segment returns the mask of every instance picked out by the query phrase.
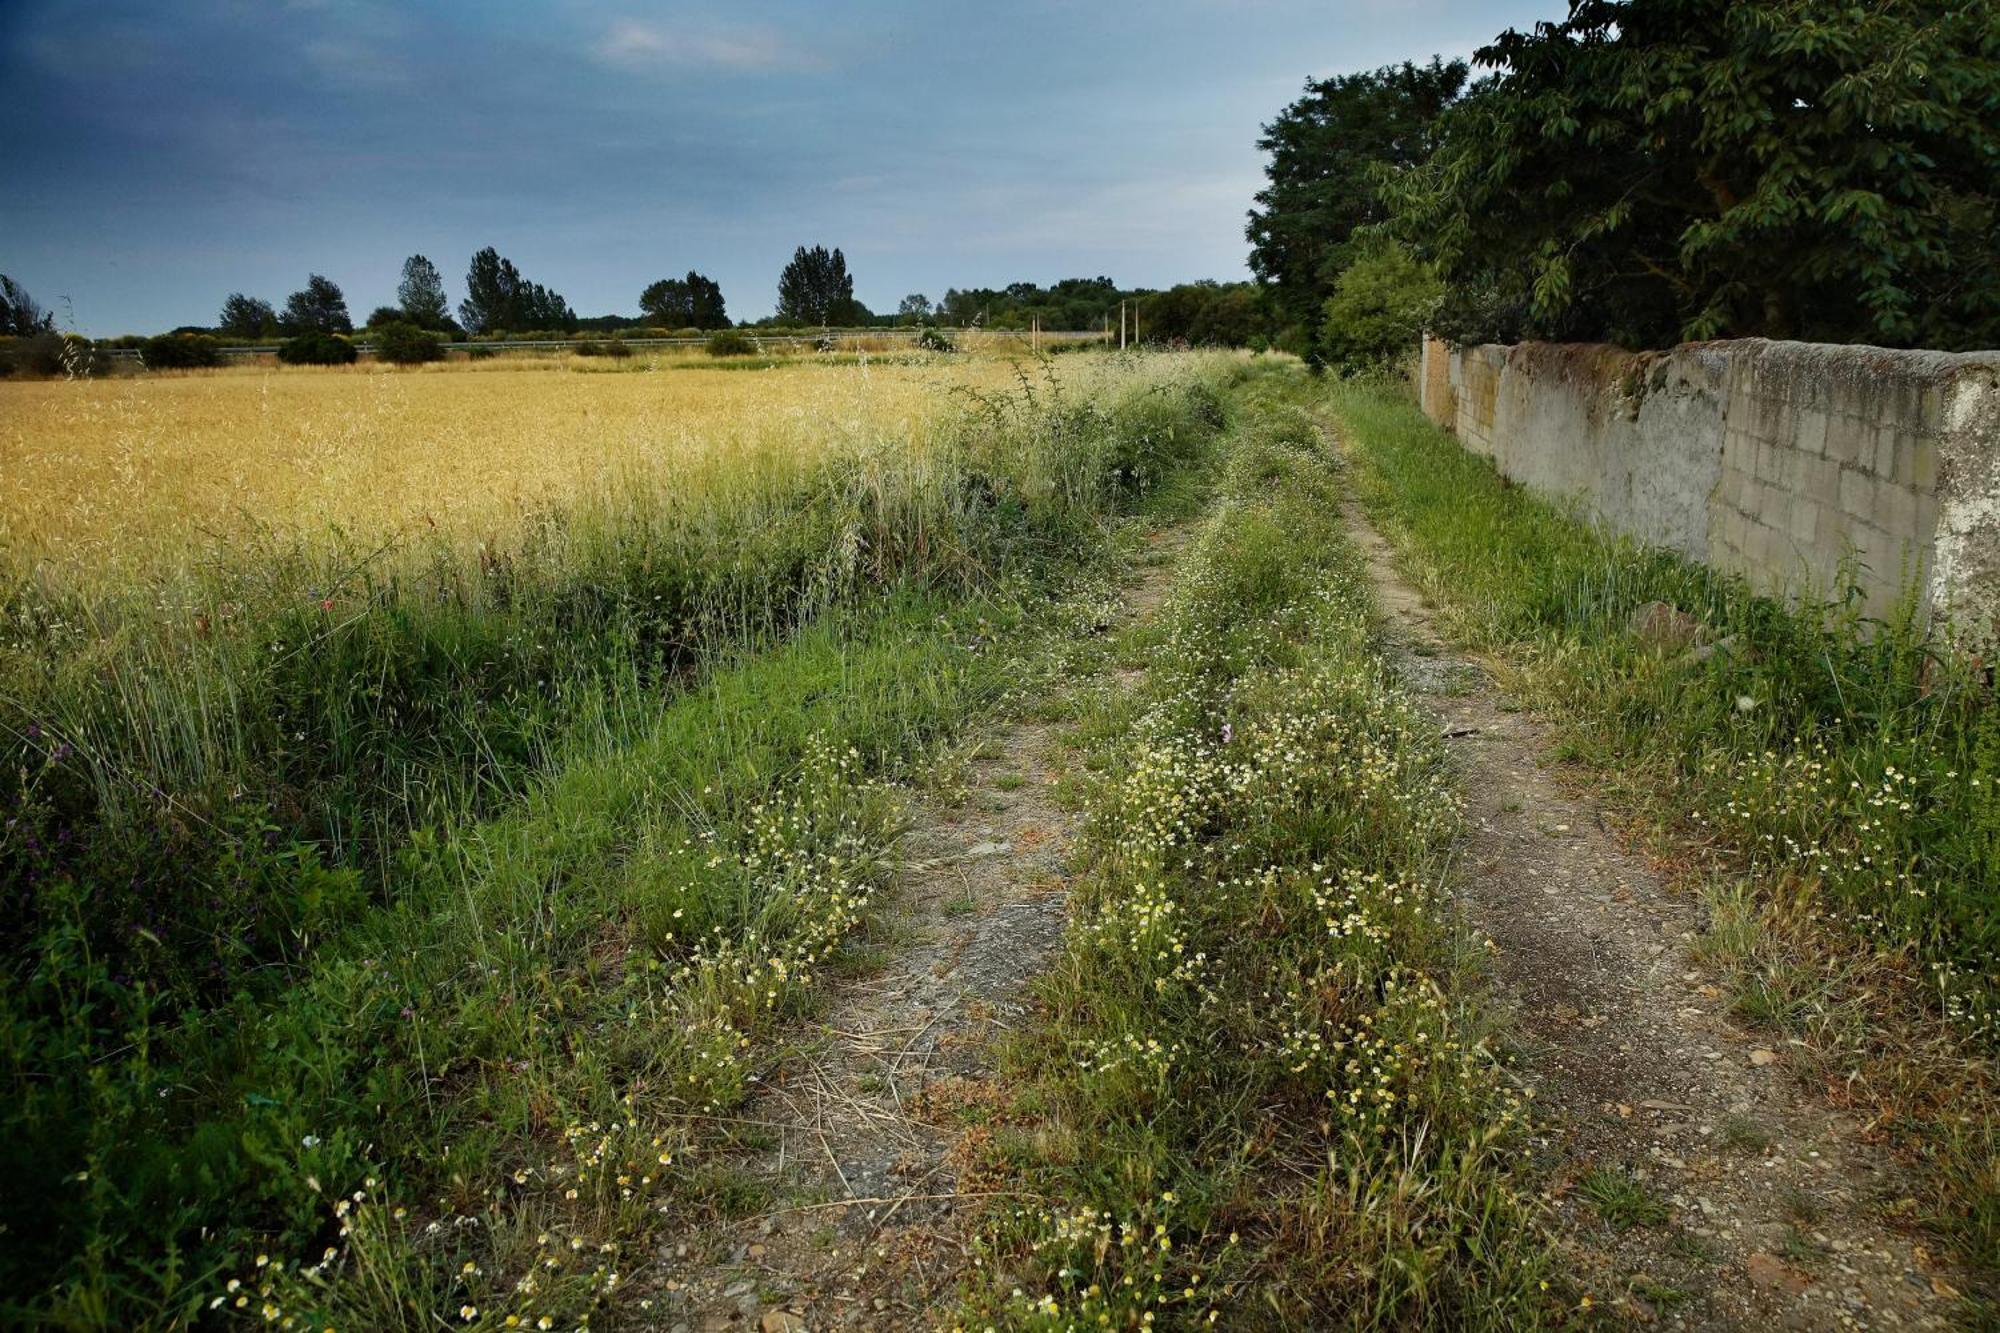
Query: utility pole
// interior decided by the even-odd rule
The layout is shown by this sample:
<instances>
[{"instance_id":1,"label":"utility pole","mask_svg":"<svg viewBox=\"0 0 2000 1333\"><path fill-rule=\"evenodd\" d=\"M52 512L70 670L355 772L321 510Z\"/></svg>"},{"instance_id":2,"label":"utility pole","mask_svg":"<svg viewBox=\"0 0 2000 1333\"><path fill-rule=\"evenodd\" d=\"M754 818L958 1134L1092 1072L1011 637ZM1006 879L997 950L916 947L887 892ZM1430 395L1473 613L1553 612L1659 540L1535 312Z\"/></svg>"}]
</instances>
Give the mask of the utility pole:
<instances>
[{"instance_id":1,"label":"utility pole","mask_svg":"<svg viewBox=\"0 0 2000 1333\"><path fill-rule=\"evenodd\" d=\"M1119 346L1121 351L1125 349L1127 344L1126 337L1127 320L1126 311L1126 302L1121 299L1120 308L1120 339Z\"/></svg>"}]
</instances>

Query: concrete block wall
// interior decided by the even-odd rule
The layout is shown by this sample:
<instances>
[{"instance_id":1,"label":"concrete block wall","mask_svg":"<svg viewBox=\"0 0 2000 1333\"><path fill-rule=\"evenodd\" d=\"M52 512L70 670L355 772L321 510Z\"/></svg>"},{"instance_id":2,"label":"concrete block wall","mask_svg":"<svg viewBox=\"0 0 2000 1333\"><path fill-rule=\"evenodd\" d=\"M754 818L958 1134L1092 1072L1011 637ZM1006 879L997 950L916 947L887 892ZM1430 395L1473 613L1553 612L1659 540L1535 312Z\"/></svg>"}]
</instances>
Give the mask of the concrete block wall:
<instances>
[{"instance_id":1,"label":"concrete block wall","mask_svg":"<svg viewBox=\"0 0 2000 1333\"><path fill-rule=\"evenodd\" d=\"M1928 612L1949 618L1962 636L2000 641L2000 353L1952 354L1749 339L1686 345L1668 352L1634 353L1597 345L1524 344L1457 347L1432 339L1425 343L1420 384L1424 411L1507 476L1544 494L1574 498L1591 517L1618 531L1742 575L1763 592L1825 596L1852 579L1877 615L1913 589Z\"/></svg>"}]
</instances>

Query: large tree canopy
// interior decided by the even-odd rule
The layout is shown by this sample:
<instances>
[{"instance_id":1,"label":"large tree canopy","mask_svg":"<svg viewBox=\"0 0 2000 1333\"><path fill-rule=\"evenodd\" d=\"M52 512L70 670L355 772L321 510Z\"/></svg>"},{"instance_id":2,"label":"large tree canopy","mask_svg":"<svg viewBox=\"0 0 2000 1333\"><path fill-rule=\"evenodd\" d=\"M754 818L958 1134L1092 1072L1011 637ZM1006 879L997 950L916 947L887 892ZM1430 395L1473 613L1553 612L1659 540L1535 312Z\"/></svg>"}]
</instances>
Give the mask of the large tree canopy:
<instances>
[{"instance_id":1,"label":"large tree canopy","mask_svg":"<svg viewBox=\"0 0 2000 1333\"><path fill-rule=\"evenodd\" d=\"M827 325L846 322L854 313L853 281L841 250L816 246L809 250L801 246L782 272L779 282L777 313L782 318L809 324Z\"/></svg>"},{"instance_id":2,"label":"large tree canopy","mask_svg":"<svg viewBox=\"0 0 2000 1333\"><path fill-rule=\"evenodd\" d=\"M486 247L473 255L467 274L467 296L460 304L461 319L468 332L483 334L537 331L570 331L576 327L577 317L561 295L523 277L511 261L501 257L493 247Z\"/></svg>"},{"instance_id":3,"label":"large tree canopy","mask_svg":"<svg viewBox=\"0 0 2000 1333\"><path fill-rule=\"evenodd\" d=\"M1276 304L1288 323L1312 328L1341 271L1355 258L1354 232L1388 217L1381 189L1386 178L1419 164L1435 147L1438 118L1464 88L1468 70L1464 62L1432 60L1428 65L1405 64L1307 83L1305 93L1266 127L1258 146L1268 153L1267 186L1258 193L1247 229L1252 273L1273 287Z\"/></svg>"},{"instance_id":4,"label":"large tree canopy","mask_svg":"<svg viewBox=\"0 0 2000 1333\"><path fill-rule=\"evenodd\" d=\"M269 302L239 292L228 295L223 304L217 322L218 330L230 336L245 339L256 339L272 336L279 331L280 323L275 311Z\"/></svg>"},{"instance_id":5,"label":"large tree canopy","mask_svg":"<svg viewBox=\"0 0 2000 1333\"><path fill-rule=\"evenodd\" d=\"M1465 339L1603 338L1643 347L1689 338L1749 335L1944 347L1991 346L2000 340L2000 188L2000 4L1993 0L1890 0L1840 7L1813 0L1574 0L1567 20L1505 34L1478 56L1499 75L1445 117L1445 143L1422 170L1390 185L1397 235L1436 263L1450 293L1439 327Z\"/></svg>"},{"instance_id":6,"label":"large tree canopy","mask_svg":"<svg viewBox=\"0 0 2000 1333\"><path fill-rule=\"evenodd\" d=\"M11 277L0 275L0 335L29 336L53 330L54 320L26 290Z\"/></svg>"},{"instance_id":7,"label":"large tree canopy","mask_svg":"<svg viewBox=\"0 0 2000 1333\"><path fill-rule=\"evenodd\" d=\"M408 322L423 330L440 330L449 327L449 302L439 270L426 256L418 254L410 256L405 262L398 290L398 306Z\"/></svg>"},{"instance_id":8,"label":"large tree canopy","mask_svg":"<svg viewBox=\"0 0 2000 1333\"><path fill-rule=\"evenodd\" d=\"M640 310L656 325L668 328L718 329L728 327L729 321L719 283L691 270L683 279L663 279L646 286L640 297Z\"/></svg>"},{"instance_id":9,"label":"large tree canopy","mask_svg":"<svg viewBox=\"0 0 2000 1333\"><path fill-rule=\"evenodd\" d=\"M344 295L338 285L319 274L310 274L307 287L289 296L282 321L288 333L350 333L353 327Z\"/></svg>"}]
</instances>

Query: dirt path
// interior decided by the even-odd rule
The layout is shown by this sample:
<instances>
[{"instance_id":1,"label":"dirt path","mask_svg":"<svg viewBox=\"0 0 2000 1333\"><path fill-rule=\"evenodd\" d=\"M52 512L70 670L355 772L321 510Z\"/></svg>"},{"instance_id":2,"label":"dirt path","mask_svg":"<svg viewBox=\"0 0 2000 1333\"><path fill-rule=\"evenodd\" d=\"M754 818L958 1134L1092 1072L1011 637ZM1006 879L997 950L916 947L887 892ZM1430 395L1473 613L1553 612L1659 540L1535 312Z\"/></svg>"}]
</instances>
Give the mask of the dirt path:
<instances>
[{"instance_id":1,"label":"dirt path","mask_svg":"<svg viewBox=\"0 0 2000 1333\"><path fill-rule=\"evenodd\" d=\"M1064 762L1055 724L1013 720L994 729L975 750L956 790L932 795L914 806L902 882L885 932L890 942L878 971L833 985L825 1011L742 1115L746 1148L736 1166L776 1202L757 1216L687 1235L665 1247L655 1318L667 1330L930 1329L952 1295L970 1231L1004 1175L988 1169L993 1142L986 1121L1007 1099L991 1082L991 1040L1024 1018L1027 984L1055 951L1066 919L1067 856L1076 818L1053 801L1051 789ZM1156 537L1139 577L1124 591L1125 621L1150 615L1171 585L1178 533Z\"/></svg>"},{"instance_id":2,"label":"dirt path","mask_svg":"<svg viewBox=\"0 0 2000 1333\"><path fill-rule=\"evenodd\" d=\"M1583 1285L1620 1320L1693 1328L1947 1328L1953 1292L1918 1240L1887 1225L1882 1209L1910 1193L1896 1165L1859 1139L1859 1125L1801 1091L1786 1072L1786 1046L1737 1028L1720 991L1688 959L1701 916L1696 905L1676 894L1612 831L1601 804L1557 768L1550 731L1508 703L1479 664L1442 643L1423 598L1396 573L1390 548L1355 505L1346 514L1377 588L1392 656L1448 736L1470 808L1455 889L1471 922L1494 941L1493 970L1502 1003L1515 1007L1525 1069L1541 1108L1539 1146L1559 1190L1555 1205L1563 1231L1575 1244Z\"/></svg>"}]
</instances>

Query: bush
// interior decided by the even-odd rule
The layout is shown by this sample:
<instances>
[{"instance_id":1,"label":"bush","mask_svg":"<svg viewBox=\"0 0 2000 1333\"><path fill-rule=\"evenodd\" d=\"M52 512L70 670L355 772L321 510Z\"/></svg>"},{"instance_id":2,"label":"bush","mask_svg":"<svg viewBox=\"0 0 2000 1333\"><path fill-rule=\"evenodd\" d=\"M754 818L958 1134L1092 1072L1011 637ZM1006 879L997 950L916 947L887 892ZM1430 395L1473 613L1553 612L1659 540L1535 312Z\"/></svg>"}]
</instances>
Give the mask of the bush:
<instances>
[{"instance_id":1,"label":"bush","mask_svg":"<svg viewBox=\"0 0 2000 1333\"><path fill-rule=\"evenodd\" d=\"M277 357L286 364L303 365L351 365L358 357L352 341L335 334L314 331L301 334L286 341L278 348Z\"/></svg>"},{"instance_id":2,"label":"bush","mask_svg":"<svg viewBox=\"0 0 2000 1333\"><path fill-rule=\"evenodd\" d=\"M719 357L753 355L758 350L755 341L740 331L731 329L718 331L709 337L706 344L706 350L709 355Z\"/></svg>"},{"instance_id":3,"label":"bush","mask_svg":"<svg viewBox=\"0 0 2000 1333\"><path fill-rule=\"evenodd\" d=\"M935 327L925 326L919 332L914 342L918 349L932 352L951 353L957 350L955 342L944 331Z\"/></svg>"},{"instance_id":4,"label":"bush","mask_svg":"<svg viewBox=\"0 0 2000 1333\"><path fill-rule=\"evenodd\" d=\"M29 337L9 339L0 360L5 366L4 373L43 377L71 377L88 375L106 367L107 360L90 341L77 335L45 331Z\"/></svg>"},{"instance_id":5,"label":"bush","mask_svg":"<svg viewBox=\"0 0 2000 1333\"><path fill-rule=\"evenodd\" d=\"M1444 291L1433 271L1401 246L1387 245L1366 252L1337 277L1334 295L1323 304L1324 323L1320 338L1322 355L1329 364L1345 371L1369 370L1409 356L1418 349L1423 328L1437 310Z\"/></svg>"},{"instance_id":6,"label":"bush","mask_svg":"<svg viewBox=\"0 0 2000 1333\"><path fill-rule=\"evenodd\" d=\"M151 370L207 368L223 364L218 339L202 334L167 334L146 339L140 348L144 365Z\"/></svg>"},{"instance_id":7,"label":"bush","mask_svg":"<svg viewBox=\"0 0 2000 1333\"><path fill-rule=\"evenodd\" d=\"M409 365L441 360L445 353L444 341L439 335L423 330L408 322L400 320L383 325L375 334L376 355L382 360L396 365Z\"/></svg>"}]
</instances>

